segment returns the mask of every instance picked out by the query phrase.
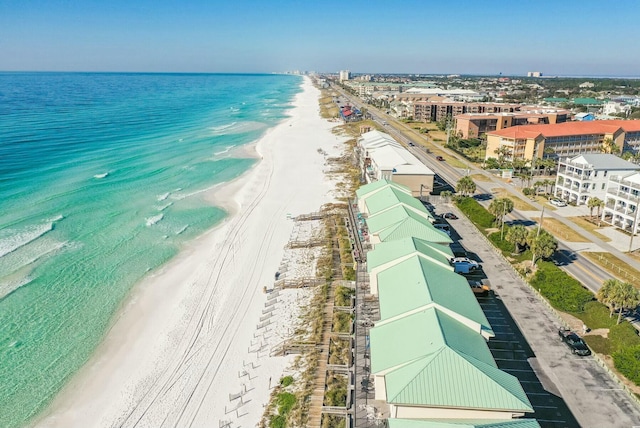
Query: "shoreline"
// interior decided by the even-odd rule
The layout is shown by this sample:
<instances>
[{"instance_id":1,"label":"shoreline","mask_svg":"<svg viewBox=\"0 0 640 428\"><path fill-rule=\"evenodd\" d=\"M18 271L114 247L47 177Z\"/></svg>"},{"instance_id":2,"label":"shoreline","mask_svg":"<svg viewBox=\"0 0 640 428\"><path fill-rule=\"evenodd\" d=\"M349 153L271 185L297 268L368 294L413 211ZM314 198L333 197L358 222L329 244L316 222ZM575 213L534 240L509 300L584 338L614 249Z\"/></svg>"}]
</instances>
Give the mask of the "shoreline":
<instances>
[{"instance_id":1,"label":"shoreline","mask_svg":"<svg viewBox=\"0 0 640 428\"><path fill-rule=\"evenodd\" d=\"M323 173L324 158L316 152L318 148L335 153L335 142L342 143L330 130L336 125L319 117L318 91L306 77L286 119L269 130L255 143L242 148L250 157L253 153L262 159L241 176L206 193L203 198L228 211L228 215L221 223L186 245L175 258L134 286L93 355L63 388L44 411L32 421L31 426L132 426L138 422L143 426L161 426L164 422L176 426L211 424L228 417L226 410L230 403L224 398L250 382L252 396L241 422L256 424L262 414L262 405L268 401L272 378L277 379L292 359L267 356L250 364L255 368L253 378L238 380L242 367L261 357L259 351L254 358L249 350L266 297L261 289L271 284L293 226L290 215L314 211L330 199L331 187Z\"/></svg>"}]
</instances>

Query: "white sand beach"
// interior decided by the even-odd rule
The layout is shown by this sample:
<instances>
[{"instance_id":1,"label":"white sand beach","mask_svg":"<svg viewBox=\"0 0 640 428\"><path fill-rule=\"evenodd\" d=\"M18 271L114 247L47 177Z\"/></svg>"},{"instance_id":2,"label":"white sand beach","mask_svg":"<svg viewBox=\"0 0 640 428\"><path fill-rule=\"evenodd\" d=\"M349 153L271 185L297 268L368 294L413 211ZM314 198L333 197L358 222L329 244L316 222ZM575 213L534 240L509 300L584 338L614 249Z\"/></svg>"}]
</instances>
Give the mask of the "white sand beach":
<instances>
[{"instance_id":1,"label":"white sand beach","mask_svg":"<svg viewBox=\"0 0 640 428\"><path fill-rule=\"evenodd\" d=\"M341 151L343 140L330 132L335 124L319 118L318 91L306 77L301 92L296 96L291 116L266 134L255 146L262 159L251 171L232 183L213 190L209 197L232 212L223 224L194 242L169 264L136 286L95 355L68 384L36 423L41 427L218 427L221 421L228 421L231 427L257 425L270 395L269 385L274 386L291 360L287 357L269 357L269 351L286 333L283 323L290 323L298 300L296 293L284 293L269 300L262 287L271 288L294 226L291 216L317 211L321 205L333 199L333 184L324 176L325 158L318 148L335 155ZM265 309L277 301L268 327L257 328ZM231 401L228 395L246 391L242 398Z\"/></svg>"}]
</instances>

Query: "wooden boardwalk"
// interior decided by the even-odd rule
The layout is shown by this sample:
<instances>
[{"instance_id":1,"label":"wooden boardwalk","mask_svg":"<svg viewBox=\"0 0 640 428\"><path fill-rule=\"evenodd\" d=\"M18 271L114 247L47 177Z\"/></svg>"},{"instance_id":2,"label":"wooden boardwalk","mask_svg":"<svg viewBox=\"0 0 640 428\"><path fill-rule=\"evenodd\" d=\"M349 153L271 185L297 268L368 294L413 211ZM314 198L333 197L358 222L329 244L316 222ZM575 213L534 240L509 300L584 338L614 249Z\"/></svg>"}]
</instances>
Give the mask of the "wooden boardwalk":
<instances>
[{"instance_id":1,"label":"wooden boardwalk","mask_svg":"<svg viewBox=\"0 0 640 428\"><path fill-rule=\"evenodd\" d=\"M323 408L325 391L330 342L332 334L331 332L333 319L334 296L334 288L331 284L328 294L323 313L323 325L322 340L318 357L318 363L315 380L315 385L310 399L309 414L307 425L310 428L321 428L322 412Z\"/></svg>"}]
</instances>

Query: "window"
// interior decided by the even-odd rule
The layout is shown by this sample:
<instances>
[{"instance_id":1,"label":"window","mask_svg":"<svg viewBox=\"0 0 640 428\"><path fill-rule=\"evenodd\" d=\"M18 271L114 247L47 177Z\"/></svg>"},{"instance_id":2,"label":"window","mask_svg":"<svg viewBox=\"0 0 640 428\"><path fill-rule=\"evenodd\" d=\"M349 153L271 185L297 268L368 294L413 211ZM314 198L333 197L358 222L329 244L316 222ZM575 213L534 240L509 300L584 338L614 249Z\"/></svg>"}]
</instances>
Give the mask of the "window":
<instances>
[{"instance_id":1,"label":"window","mask_svg":"<svg viewBox=\"0 0 640 428\"><path fill-rule=\"evenodd\" d=\"M602 183L602 187L601 190L604 190L605 188L606 183Z\"/></svg>"},{"instance_id":2,"label":"window","mask_svg":"<svg viewBox=\"0 0 640 428\"><path fill-rule=\"evenodd\" d=\"M592 190L595 190L596 186L596 185L594 182L592 185Z\"/></svg>"},{"instance_id":3,"label":"window","mask_svg":"<svg viewBox=\"0 0 640 428\"><path fill-rule=\"evenodd\" d=\"M608 171L605 170L604 173L604 177L606 177L608 172Z\"/></svg>"},{"instance_id":4,"label":"window","mask_svg":"<svg viewBox=\"0 0 640 428\"><path fill-rule=\"evenodd\" d=\"M598 171L594 171L594 177L597 177L598 175Z\"/></svg>"}]
</instances>

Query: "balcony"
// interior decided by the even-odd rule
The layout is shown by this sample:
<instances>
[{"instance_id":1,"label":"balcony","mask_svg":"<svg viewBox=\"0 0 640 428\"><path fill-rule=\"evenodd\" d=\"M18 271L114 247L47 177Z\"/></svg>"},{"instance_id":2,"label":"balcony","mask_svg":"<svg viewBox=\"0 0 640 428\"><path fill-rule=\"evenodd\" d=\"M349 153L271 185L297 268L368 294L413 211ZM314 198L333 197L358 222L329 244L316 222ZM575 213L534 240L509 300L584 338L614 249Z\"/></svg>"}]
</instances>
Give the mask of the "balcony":
<instances>
[{"instance_id":1,"label":"balcony","mask_svg":"<svg viewBox=\"0 0 640 428\"><path fill-rule=\"evenodd\" d=\"M639 202L640 202L640 196L637 196L625 191L616 190L608 189L610 190L606 193L609 195L613 195L617 197L628 201Z\"/></svg>"}]
</instances>

